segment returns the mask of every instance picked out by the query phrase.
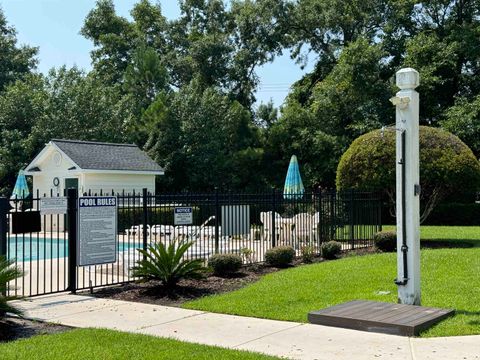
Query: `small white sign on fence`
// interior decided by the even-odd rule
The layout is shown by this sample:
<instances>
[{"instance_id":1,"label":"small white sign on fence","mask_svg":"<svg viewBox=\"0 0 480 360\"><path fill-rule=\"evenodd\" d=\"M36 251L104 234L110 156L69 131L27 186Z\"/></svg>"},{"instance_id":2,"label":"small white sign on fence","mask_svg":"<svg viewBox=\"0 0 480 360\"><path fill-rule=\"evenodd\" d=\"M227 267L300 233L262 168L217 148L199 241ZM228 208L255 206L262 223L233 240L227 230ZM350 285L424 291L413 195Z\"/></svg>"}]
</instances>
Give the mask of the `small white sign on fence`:
<instances>
[{"instance_id":1,"label":"small white sign on fence","mask_svg":"<svg viewBox=\"0 0 480 360\"><path fill-rule=\"evenodd\" d=\"M113 196L101 196L99 197L80 197L78 200L78 228L77 249L78 265L83 266L115 263L117 255L117 197Z\"/></svg>"},{"instance_id":2,"label":"small white sign on fence","mask_svg":"<svg viewBox=\"0 0 480 360\"><path fill-rule=\"evenodd\" d=\"M67 214L67 197L46 197L40 199L40 211L41 215L60 214Z\"/></svg>"},{"instance_id":3,"label":"small white sign on fence","mask_svg":"<svg viewBox=\"0 0 480 360\"><path fill-rule=\"evenodd\" d=\"M189 225L193 224L193 208L191 207L176 207L174 210L174 225Z\"/></svg>"}]
</instances>

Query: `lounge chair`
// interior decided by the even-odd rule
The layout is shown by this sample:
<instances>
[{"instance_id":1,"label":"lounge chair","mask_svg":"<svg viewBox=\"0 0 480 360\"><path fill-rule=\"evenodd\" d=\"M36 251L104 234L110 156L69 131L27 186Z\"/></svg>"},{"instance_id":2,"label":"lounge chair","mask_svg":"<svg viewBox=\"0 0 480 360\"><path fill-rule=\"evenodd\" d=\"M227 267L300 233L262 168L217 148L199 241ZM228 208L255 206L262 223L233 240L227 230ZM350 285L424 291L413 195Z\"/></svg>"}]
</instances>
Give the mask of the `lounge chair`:
<instances>
[{"instance_id":1,"label":"lounge chair","mask_svg":"<svg viewBox=\"0 0 480 360\"><path fill-rule=\"evenodd\" d=\"M289 235L288 226L290 222L290 219L282 218L281 214L275 213L275 231L276 237L275 235L277 241L289 241ZM272 241L273 229L273 223L272 219L273 211L267 212L260 212L260 219L263 225L263 239L268 241Z\"/></svg>"}]
</instances>

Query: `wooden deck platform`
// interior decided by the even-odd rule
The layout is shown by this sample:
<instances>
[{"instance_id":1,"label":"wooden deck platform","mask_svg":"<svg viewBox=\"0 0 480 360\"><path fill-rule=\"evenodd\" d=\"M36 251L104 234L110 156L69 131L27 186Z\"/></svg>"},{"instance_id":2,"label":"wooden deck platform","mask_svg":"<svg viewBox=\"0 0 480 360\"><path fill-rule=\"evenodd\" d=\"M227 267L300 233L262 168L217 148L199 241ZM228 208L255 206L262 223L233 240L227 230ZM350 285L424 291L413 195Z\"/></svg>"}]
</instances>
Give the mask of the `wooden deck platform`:
<instances>
[{"instance_id":1,"label":"wooden deck platform","mask_svg":"<svg viewBox=\"0 0 480 360\"><path fill-rule=\"evenodd\" d=\"M425 330L445 318L454 314L454 310L399 304L359 300L341 304L322 310L310 312L308 315L309 322L313 324L346 328L371 332L377 332L405 336L414 336Z\"/></svg>"}]
</instances>

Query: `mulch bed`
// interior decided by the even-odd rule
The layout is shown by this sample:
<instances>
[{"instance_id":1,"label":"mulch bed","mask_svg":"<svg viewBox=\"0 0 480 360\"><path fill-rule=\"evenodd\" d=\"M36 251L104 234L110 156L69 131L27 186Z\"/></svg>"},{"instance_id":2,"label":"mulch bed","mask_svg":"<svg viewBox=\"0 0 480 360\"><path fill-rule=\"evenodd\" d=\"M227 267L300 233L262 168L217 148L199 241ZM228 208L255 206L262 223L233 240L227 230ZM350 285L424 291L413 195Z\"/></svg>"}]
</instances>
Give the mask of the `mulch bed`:
<instances>
[{"instance_id":1,"label":"mulch bed","mask_svg":"<svg viewBox=\"0 0 480 360\"><path fill-rule=\"evenodd\" d=\"M71 328L66 326L23 319L15 317L7 317L0 321L0 343L3 342L11 341L23 338L28 338L36 335L53 334L64 332L70 330Z\"/></svg>"},{"instance_id":2,"label":"mulch bed","mask_svg":"<svg viewBox=\"0 0 480 360\"><path fill-rule=\"evenodd\" d=\"M245 267L237 274L227 277L219 277L209 273L205 278L198 280L181 280L178 285L174 290L168 290L161 286L160 282L155 281L141 282L134 282L118 286L107 287L94 290L93 294L85 293L86 294L101 298L107 298L119 300L178 307L185 302L205 296L227 292L236 290L256 281L263 275L277 271L278 269L269 267L262 265L251 265Z\"/></svg>"},{"instance_id":3,"label":"mulch bed","mask_svg":"<svg viewBox=\"0 0 480 360\"><path fill-rule=\"evenodd\" d=\"M94 290L93 294L84 292L85 295L89 295L101 298L106 298L127 301L169 306L174 306L179 307L185 302L205 296L233 291L259 280L263 275L275 272L283 269L276 268L267 266L263 264L247 265L236 275L228 277L220 277L209 273L203 280L182 280L174 290L166 290L158 281L138 282L134 282L122 285L106 287ZM372 249L361 249L363 250L348 251L342 254L342 256L364 255L371 253ZM296 259L291 267L302 265L301 259ZM321 257L317 257L313 259L313 263L324 261Z\"/></svg>"}]
</instances>

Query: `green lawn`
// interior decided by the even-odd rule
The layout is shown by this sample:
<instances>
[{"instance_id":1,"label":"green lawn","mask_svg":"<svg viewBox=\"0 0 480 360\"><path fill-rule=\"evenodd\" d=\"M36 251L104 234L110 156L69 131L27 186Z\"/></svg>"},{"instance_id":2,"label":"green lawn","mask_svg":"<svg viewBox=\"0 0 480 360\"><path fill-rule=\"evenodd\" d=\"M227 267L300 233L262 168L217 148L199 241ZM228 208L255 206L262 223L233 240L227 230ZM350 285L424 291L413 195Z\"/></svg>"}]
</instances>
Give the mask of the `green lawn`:
<instances>
[{"instance_id":1,"label":"green lawn","mask_svg":"<svg viewBox=\"0 0 480 360\"><path fill-rule=\"evenodd\" d=\"M254 353L232 350L209 346L187 343L173 340L107 330L95 329L78 329L55 335L42 335L7 343L0 344L0 359L5 360L21 360L25 359L46 360L75 360L79 359L100 360L144 360L153 359L157 360L168 359L204 359L208 360L215 359L278 359L276 358Z\"/></svg>"},{"instance_id":2,"label":"green lawn","mask_svg":"<svg viewBox=\"0 0 480 360\"><path fill-rule=\"evenodd\" d=\"M396 262L395 253L348 257L335 261L331 261L305 266L301 266L266 275L259 281L239 290L221 295L210 296L184 304L186 308L264 318L305 322L309 311L328 307L340 303L356 299L396 302L396 287L393 282L396 275ZM422 334L422 336L445 336L475 334L480 334L480 247L467 249L439 249L422 251L422 304L426 306L453 308L457 310L457 314ZM386 291L391 292L385 296L378 293Z\"/></svg>"}]
</instances>

